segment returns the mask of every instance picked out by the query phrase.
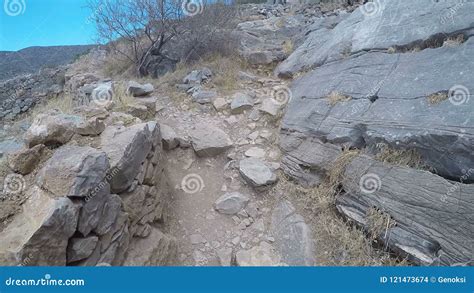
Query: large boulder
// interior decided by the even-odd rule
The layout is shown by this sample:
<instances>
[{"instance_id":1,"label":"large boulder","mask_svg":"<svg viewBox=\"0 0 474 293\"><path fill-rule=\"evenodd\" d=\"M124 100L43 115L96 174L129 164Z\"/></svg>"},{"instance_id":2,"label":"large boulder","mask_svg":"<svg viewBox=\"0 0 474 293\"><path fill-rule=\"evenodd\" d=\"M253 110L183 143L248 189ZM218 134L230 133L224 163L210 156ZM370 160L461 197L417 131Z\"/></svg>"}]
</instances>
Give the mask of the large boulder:
<instances>
[{"instance_id":1,"label":"large boulder","mask_svg":"<svg viewBox=\"0 0 474 293\"><path fill-rule=\"evenodd\" d=\"M107 155L109 159L111 168L110 173L112 174L110 182L112 192L118 193L126 190L132 183L140 171L142 165L151 149L153 140L147 123L142 123L127 127L115 125L107 127L101 135L101 148Z\"/></svg>"},{"instance_id":2,"label":"large boulder","mask_svg":"<svg viewBox=\"0 0 474 293\"><path fill-rule=\"evenodd\" d=\"M23 211L15 216L13 220L0 234L0 264L10 266L24 265L33 266L62 266L66 265L66 252L69 238L74 234L77 225L79 206L74 204L71 200L65 197L55 198L49 195L38 187L34 186L27 193L28 199L22 207Z\"/></svg>"},{"instance_id":3,"label":"large boulder","mask_svg":"<svg viewBox=\"0 0 474 293\"><path fill-rule=\"evenodd\" d=\"M225 151L233 146L233 143L227 134L222 130L214 126L207 124L200 124L196 126L194 131L190 134L192 141L192 145L197 155L201 157L206 157L215 156Z\"/></svg>"},{"instance_id":4,"label":"large boulder","mask_svg":"<svg viewBox=\"0 0 474 293\"><path fill-rule=\"evenodd\" d=\"M44 114L38 114L35 118L32 124L25 134L24 139L27 146L32 147L39 144L49 145L54 144L64 144L70 141L75 132L76 128L84 120L79 116L69 115L60 113L56 111L52 111Z\"/></svg>"},{"instance_id":5,"label":"large boulder","mask_svg":"<svg viewBox=\"0 0 474 293\"><path fill-rule=\"evenodd\" d=\"M336 206L343 215L359 224L384 242L391 249L408 256L409 259L421 265L473 265L474 231L474 185L451 182L429 172L389 165L376 161L365 155L361 155L355 158L347 167L344 173L343 187L346 192L337 197Z\"/></svg>"},{"instance_id":6,"label":"large boulder","mask_svg":"<svg viewBox=\"0 0 474 293\"><path fill-rule=\"evenodd\" d=\"M69 196L80 197L86 197L93 192L96 187L100 185L104 180L109 167L109 162L105 153L89 147L69 146L63 146L57 150L40 171L37 178L37 182L40 187L50 192L57 197Z\"/></svg>"}]
</instances>

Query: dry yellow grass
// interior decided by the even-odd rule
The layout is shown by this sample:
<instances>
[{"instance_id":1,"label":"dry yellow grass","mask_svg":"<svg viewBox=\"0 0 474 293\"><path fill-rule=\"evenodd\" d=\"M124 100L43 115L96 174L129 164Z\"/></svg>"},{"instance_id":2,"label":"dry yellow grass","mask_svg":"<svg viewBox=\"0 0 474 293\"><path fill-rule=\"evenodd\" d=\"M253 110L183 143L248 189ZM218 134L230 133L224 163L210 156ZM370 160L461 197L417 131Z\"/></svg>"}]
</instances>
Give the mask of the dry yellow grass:
<instances>
[{"instance_id":1,"label":"dry yellow grass","mask_svg":"<svg viewBox=\"0 0 474 293\"><path fill-rule=\"evenodd\" d=\"M369 234L372 240L375 241L379 238L385 239L390 228L395 227L396 223L391 217L388 213L378 210L374 208L370 208L367 212L366 217L368 226Z\"/></svg>"},{"instance_id":2,"label":"dry yellow grass","mask_svg":"<svg viewBox=\"0 0 474 293\"><path fill-rule=\"evenodd\" d=\"M454 47L458 46L464 42L465 40L465 38L463 34L458 34L460 35L448 37L443 43L443 46Z\"/></svg>"},{"instance_id":3,"label":"dry yellow grass","mask_svg":"<svg viewBox=\"0 0 474 293\"><path fill-rule=\"evenodd\" d=\"M401 149L394 149L390 147L385 144L379 144L377 147L379 150L375 157L376 160L386 163L399 166L425 170L431 170L431 168L425 164L421 156L417 151L413 149L409 150Z\"/></svg>"},{"instance_id":4,"label":"dry yellow grass","mask_svg":"<svg viewBox=\"0 0 474 293\"><path fill-rule=\"evenodd\" d=\"M283 52L284 50L285 54L290 55L294 50L294 45L292 41L293 40L287 40L285 41L284 41L282 46L283 48Z\"/></svg>"},{"instance_id":5,"label":"dry yellow grass","mask_svg":"<svg viewBox=\"0 0 474 293\"><path fill-rule=\"evenodd\" d=\"M284 194L288 194L300 202L300 205L306 207L306 211L310 215L305 217L312 230L316 244L316 259L317 265L328 266L360 266L407 265L406 262L396 258L387 251L374 248L374 244L371 238L366 235L363 231L352 224L347 222L339 216L335 207L335 183L328 179L316 188L306 189L295 184L284 175L275 188L280 192ZM335 178L340 178L341 174L342 166L349 162L354 153L346 153L341 159L336 169L332 173Z\"/></svg>"},{"instance_id":6,"label":"dry yellow grass","mask_svg":"<svg viewBox=\"0 0 474 293\"><path fill-rule=\"evenodd\" d=\"M428 97L428 102L433 105L437 104L447 99L448 99L448 94L445 92L440 92L438 93L433 94L429 96Z\"/></svg>"},{"instance_id":7,"label":"dry yellow grass","mask_svg":"<svg viewBox=\"0 0 474 293\"><path fill-rule=\"evenodd\" d=\"M332 91L327 97L329 104L333 106L340 102L345 102L351 100L351 98L350 96L346 96L336 91Z\"/></svg>"},{"instance_id":8,"label":"dry yellow grass","mask_svg":"<svg viewBox=\"0 0 474 293\"><path fill-rule=\"evenodd\" d=\"M202 59L192 64L178 63L174 71L169 72L152 82L159 91L171 97L175 101L181 102L186 99L187 95L182 91L176 88L176 84L182 83L183 78L191 71L205 67L210 68L213 73L213 77L205 86L211 88L217 88L220 94L224 95L232 91L240 89L242 86L238 81L238 72L247 69L246 63L238 56L227 56L213 55Z\"/></svg>"},{"instance_id":9,"label":"dry yellow grass","mask_svg":"<svg viewBox=\"0 0 474 293\"><path fill-rule=\"evenodd\" d=\"M50 98L45 100L41 103L36 105L32 110L28 117L34 117L40 113L44 113L50 110L56 109L65 114L72 114L74 105L73 97L67 94L64 94L59 96Z\"/></svg>"}]
</instances>

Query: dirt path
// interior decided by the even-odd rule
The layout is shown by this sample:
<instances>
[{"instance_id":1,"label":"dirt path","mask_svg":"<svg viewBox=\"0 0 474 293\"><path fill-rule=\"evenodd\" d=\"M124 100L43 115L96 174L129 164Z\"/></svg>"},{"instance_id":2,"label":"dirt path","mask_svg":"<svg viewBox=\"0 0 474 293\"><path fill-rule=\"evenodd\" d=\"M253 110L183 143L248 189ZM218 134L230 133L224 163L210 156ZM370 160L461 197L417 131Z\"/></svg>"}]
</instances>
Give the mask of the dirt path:
<instances>
[{"instance_id":1,"label":"dirt path","mask_svg":"<svg viewBox=\"0 0 474 293\"><path fill-rule=\"evenodd\" d=\"M240 250L248 250L263 241L272 244L275 240L270 230L272 213L276 199L274 194L270 195L270 190L256 191L248 185L238 172L239 160L246 158L245 151L256 147L264 150L264 161L279 168L280 152L277 144L280 119L267 114L258 113L258 109L264 99L275 93L275 88L285 88L284 82L276 79L261 78L246 85L246 92L255 96L256 105L242 114L233 115L228 111L218 112L210 105L198 105L194 111L187 111L185 107L170 102L159 115L158 121L172 127L180 138L191 134L197 124L206 124L217 126L229 135L235 146L225 153L211 158L198 158L192 148L178 148L167 152L167 169L170 183L174 191L171 199L169 232L178 238L180 246L179 256L179 265L221 265L228 264L229 257ZM234 216L220 214L214 208L214 204L218 198L227 192L237 191L249 197L250 201L244 211ZM280 116L284 110L283 106Z\"/></svg>"}]
</instances>

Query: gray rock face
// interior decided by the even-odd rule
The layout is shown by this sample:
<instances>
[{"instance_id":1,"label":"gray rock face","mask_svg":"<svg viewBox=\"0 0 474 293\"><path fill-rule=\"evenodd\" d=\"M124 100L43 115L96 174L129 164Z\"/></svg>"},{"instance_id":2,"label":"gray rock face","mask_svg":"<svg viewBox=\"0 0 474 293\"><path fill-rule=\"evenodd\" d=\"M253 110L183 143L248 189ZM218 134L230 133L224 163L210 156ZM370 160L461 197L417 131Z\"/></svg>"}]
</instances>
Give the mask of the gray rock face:
<instances>
[{"instance_id":1,"label":"gray rock face","mask_svg":"<svg viewBox=\"0 0 474 293\"><path fill-rule=\"evenodd\" d=\"M141 165L145 160L147 155L150 151L152 146L152 139L147 123L141 123L129 127L117 126L110 126L105 129L101 136L101 149L106 152L110 162L111 168L110 173L113 174L110 183L112 192L120 192L124 191L130 186L140 170Z\"/></svg>"},{"instance_id":2,"label":"gray rock face","mask_svg":"<svg viewBox=\"0 0 474 293\"><path fill-rule=\"evenodd\" d=\"M271 169L261 160L257 158L248 158L240 161L239 169L240 173L243 177L251 186L259 188L266 187L277 182L277 177Z\"/></svg>"},{"instance_id":3,"label":"gray rock face","mask_svg":"<svg viewBox=\"0 0 474 293\"><path fill-rule=\"evenodd\" d=\"M470 80L474 72L474 66L463 61L463 56L474 56L474 38L457 47L445 47L407 54L372 53L326 65L294 82L292 86L293 98L288 107L283 123L283 132L301 133L334 143L358 147L370 147L380 143L385 143L394 148L410 148L419 151L426 163L435 169L437 173L448 178L458 179L463 175L462 171L470 168L474 163L471 153L474 140L472 112L474 111L474 103L470 102L474 88ZM351 100L331 105L326 96L335 91L350 96ZM429 102L428 97L435 93L451 91L450 98L435 104ZM361 76L373 76L373 78L361 78ZM374 96L379 98L372 102Z\"/></svg>"},{"instance_id":4,"label":"gray rock face","mask_svg":"<svg viewBox=\"0 0 474 293\"><path fill-rule=\"evenodd\" d=\"M392 249L408 256L414 262L423 265L448 265L463 264L472 265L474 241L474 216L472 212L474 208L474 186L449 181L428 172L383 164L372 159L367 156L358 156L347 167L344 174L343 186L347 193L339 196L336 203L338 210L347 217L366 228L371 226L371 211L384 212L387 216L384 221L383 227L377 236Z\"/></svg>"},{"instance_id":5,"label":"gray rock face","mask_svg":"<svg viewBox=\"0 0 474 293\"><path fill-rule=\"evenodd\" d=\"M59 197L69 196L84 197L88 196L104 179L109 168L109 162L105 153L89 147L69 146L63 146L57 150L40 171L38 177L37 182L40 187L51 192L54 196Z\"/></svg>"},{"instance_id":6,"label":"gray rock face","mask_svg":"<svg viewBox=\"0 0 474 293\"><path fill-rule=\"evenodd\" d=\"M164 124L160 124L161 134L162 139L163 149L167 150L171 150L177 147L179 143L177 135L175 131L169 126Z\"/></svg>"},{"instance_id":7,"label":"gray rock face","mask_svg":"<svg viewBox=\"0 0 474 293\"><path fill-rule=\"evenodd\" d=\"M281 147L284 153L282 164L283 171L287 174L298 180L299 183L306 187L313 187L319 184L322 176L326 175L326 173L333 165L336 160L342 153L341 147L328 143L323 143L319 140L303 134L289 133L281 133Z\"/></svg>"},{"instance_id":8,"label":"gray rock face","mask_svg":"<svg viewBox=\"0 0 474 293\"><path fill-rule=\"evenodd\" d=\"M191 72L183 79L183 83L186 84L198 85L208 80L212 77L212 71L208 68L205 67L198 70L195 70Z\"/></svg>"},{"instance_id":9,"label":"gray rock face","mask_svg":"<svg viewBox=\"0 0 474 293\"><path fill-rule=\"evenodd\" d=\"M234 114L239 114L243 112L252 108L254 104L253 100L248 94L242 93L237 93L232 96L232 101L230 106L231 108L231 112Z\"/></svg>"},{"instance_id":10,"label":"gray rock face","mask_svg":"<svg viewBox=\"0 0 474 293\"><path fill-rule=\"evenodd\" d=\"M232 147L233 143L229 137L225 132L218 128L207 124L201 124L196 126L195 130L190 134L192 141L192 145L195 151L198 156L203 157L215 156L223 152Z\"/></svg>"},{"instance_id":11,"label":"gray rock face","mask_svg":"<svg viewBox=\"0 0 474 293\"><path fill-rule=\"evenodd\" d=\"M225 194L218 198L214 205L214 207L219 213L231 215L236 214L245 208L250 199L245 195L238 192L231 192Z\"/></svg>"},{"instance_id":12,"label":"gray rock face","mask_svg":"<svg viewBox=\"0 0 474 293\"><path fill-rule=\"evenodd\" d=\"M289 201L285 200L278 203L272 215L272 222L271 229L275 239L274 245L279 251L282 257L283 262L291 266L311 266L315 264L314 254L315 256L313 241L311 236L311 232L301 215L297 214L295 209Z\"/></svg>"},{"instance_id":13,"label":"gray rock face","mask_svg":"<svg viewBox=\"0 0 474 293\"><path fill-rule=\"evenodd\" d=\"M174 237L164 234L157 229L152 229L151 234L146 238L135 238L131 243L123 266L161 266L174 264L177 258L178 252L178 245L176 240Z\"/></svg>"},{"instance_id":14,"label":"gray rock face","mask_svg":"<svg viewBox=\"0 0 474 293\"><path fill-rule=\"evenodd\" d=\"M39 188L35 186L27 192L28 199L23 206L23 211L15 216L13 220L0 234L0 264L10 266L23 265L34 266L49 265L62 266L66 265L66 249L68 244L68 240L75 232L77 223L79 206L75 205L70 199L64 197L58 198L53 198Z\"/></svg>"},{"instance_id":15,"label":"gray rock face","mask_svg":"<svg viewBox=\"0 0 474 293\"><path fill-rule=\"evenodd\" d=\"M47 145L54 144L65 144L71 139L75 132L76 127L82 122L82 118L78 116L68 115L55 112L51 112L49 113L37 115L32 124L25 134L24 139L27 146L32 147L39 144L43 144Z\"/></svg>"},{"instance_id":16,"label":"gray rock face","mask_svg":"<svg viewBox=\"0 0 474 293\"><path fill-rule=\"evenodd\" d=\"M138 82L133 81L129 81L127 89L127 93L135 97L139 97L144 96L151 94L154 90L154 88L152 84L148 83L143 85L138 83Z\"/></svg>"},{"instance_id":17,"label":"gray rock face","mask_svg":"<svg viewBox=\"0 0 474 293\"><path fill-rule=\"evenodd\" d=\"M98 242L98 236L91 236L86 238L73 238L69 241L69 245L67 251L67 259L68 263L77 261L82 260L90 256L93 252Z\"/></svg>"},{"instance_id":18,"label":"gray rock face","mask_svg":"<svg viewBox=\"0 0 474 293\"><path fill-rule=\"evenodd\" d=\"M360 7L333 28L318 23L316 28L310 33L303 44L295 50L288 59L277 67L276 73L282 76L291 76L300 70L317 67L330 62L343 59L348 55L361 53L365 51L385 49L392 47L417 46L415 45L426 46L423 42L456 33L469 33L473 28L471 16L474 6L472 2L459 3L454 1L437 1L425 0L417 1L411 6L399 1L382 0L373 5L373 3ZM456 11L455 15L456 21L451 20L453 10Z\"/></svg>"}]
</instances>

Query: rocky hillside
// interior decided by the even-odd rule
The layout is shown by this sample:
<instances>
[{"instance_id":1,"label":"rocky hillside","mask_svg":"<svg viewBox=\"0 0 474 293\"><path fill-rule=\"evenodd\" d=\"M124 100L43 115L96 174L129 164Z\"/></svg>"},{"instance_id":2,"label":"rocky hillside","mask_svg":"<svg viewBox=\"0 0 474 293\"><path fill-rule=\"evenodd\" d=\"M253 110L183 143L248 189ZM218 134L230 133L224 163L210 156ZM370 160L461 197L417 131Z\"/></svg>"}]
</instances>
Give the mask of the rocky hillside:
<instances>
[{"instance_id":1,"label":"rocky hillside","mask_svg":"<svg viewBox=\"0 0 474 293\"><path fill-rule=\"evenodd\" d=\"M31 47L16 51L0 51L0 81L12 78L19 75L35 73L43 68L53 68L62 65L68 64L72 62L80 56L86 53L96 46L92 45L77 45L75 46L60 46L38 47Z\"/></svg>"},{"instance_id":2,"label":"rocky hillside","mask_svg":"<svg viewBox=\"0 0 474 293\"><path fill-rule=\"evenodd\" d=\"M226 266L399 265L474 265L474 194L472 96L474 80L472 13L474 2L420 0L407 5L399 1L378 0L362 5L245 5L233 34L239 37L238 57L212 56L157 78L135 79L125 74L110 76L103 69L110 56L98 49L62 71L63 80L46 88L56 88L54 98L38 99L4 127L1 140L3 189L0 200L0 265L219 265ZM29 94L38 89L32 84Z\"/></svg>"}]
</instances>

